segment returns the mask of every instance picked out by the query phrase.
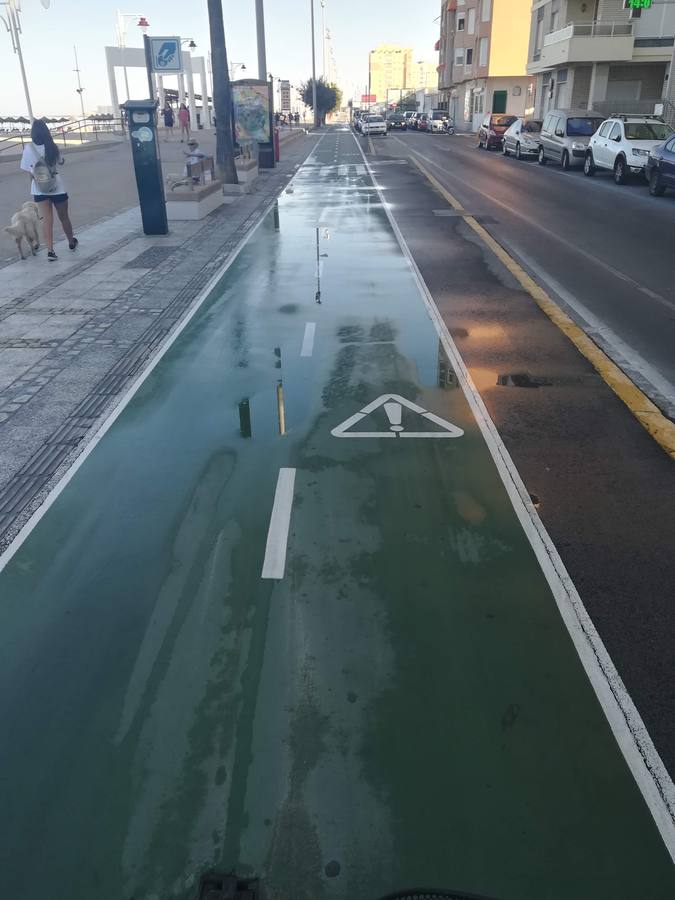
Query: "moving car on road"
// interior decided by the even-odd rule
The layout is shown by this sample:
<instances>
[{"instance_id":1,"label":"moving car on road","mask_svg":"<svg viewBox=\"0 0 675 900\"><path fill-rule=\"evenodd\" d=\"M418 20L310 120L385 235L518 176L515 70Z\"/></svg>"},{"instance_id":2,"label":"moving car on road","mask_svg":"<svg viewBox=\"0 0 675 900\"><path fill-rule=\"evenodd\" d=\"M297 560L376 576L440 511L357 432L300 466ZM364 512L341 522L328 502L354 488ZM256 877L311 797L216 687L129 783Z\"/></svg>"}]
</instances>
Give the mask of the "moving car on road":
<instances>
[{"instance_id":1,"label":"moving car on road","mask_svg":"<svg viewBox=\"0 0 675 900\"><path fill-rule=\"evenodd\" d=\"M517 117L512 115L492 113L485 116L485 117L479 128L478 135L478 148L483 148L487 150L494 148L501 149L503 137L507 129L515 122Z\"/></svg>"},{"instance_id":2,"label":"moving car on road","mask_svg":"<svg viewBox=\"0 0 675 900\"><path fill-rule=\"evenodd\" d=\"M584 165L587 146L592 136L602 124L603 118L590 110L576 109L556 109L548 112L544 119L539 140L538 161L541 166L550 161L558 162L564 170Z\"/></svg>"},{"instance_id":3,"label":"moving car on road","mask_svg":"<svg viewBox=\"0 0 675 900\"><path fill-rule=\"evenodd\" d=\"M387 118L387 126L388 130L407 130L407 122L404 116L398 113L391 113Z\"/></svg>"},{"instance_id":4,"label":"moving car on road","mask_svg":"<svg viewBox=\"0 0 675 900\"><path fill-rule=\"evenodd\" d=\"M591 138L586 153L584 163L584 175L591 177L599 168L613 172L615 184L623 185L631 175L643 175L650 151L673 135L673 130L660 119L649 116L627 116L617 115L606 120Z\"/></svg>"},{"instance_id":5,"label":"moving car on road","mask_svg":"<svg viewBox=\"0 0 675 900\"><path fill-rule=\"evenodd\" d=\"M526 156L534 156L538 155L539 139L543 120L526 120L519 117L504 133L502 148L503 154L507 156L513 153L518 160Z\"/></svg>"},{"instance_id":6,"label":"moving car on road","mask_svg":"<svg viewBox=\"0 0 675 900\"><path fill-rule=\"evenodd\" d=\"M675 190L675 135L666 141L652 148L647 159L645 172L649 185L649 189L651 196L663 196L667 187Z\"/></svg>"},{"instance_id":7,"label":"moving car on road","mask_svg":"<svg viewBox=\"0 0 675 900\"><path fill-rule=\"evenodd\" d=\"M365 136L380 135L387 136L387 124L382 115L370 115L365 118L361 127L361 133Z\"/></svg>"}]
</instances>

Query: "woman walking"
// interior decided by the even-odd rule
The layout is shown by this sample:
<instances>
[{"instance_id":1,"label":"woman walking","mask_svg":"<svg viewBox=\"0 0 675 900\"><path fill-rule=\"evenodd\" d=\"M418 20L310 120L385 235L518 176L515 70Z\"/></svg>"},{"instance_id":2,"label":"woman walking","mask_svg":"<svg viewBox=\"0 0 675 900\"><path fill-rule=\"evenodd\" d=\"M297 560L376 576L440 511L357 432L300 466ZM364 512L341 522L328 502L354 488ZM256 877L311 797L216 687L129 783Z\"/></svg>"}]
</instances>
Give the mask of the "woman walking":
<instances>
[{"instance_id":1,"label":"woman walking","mask_svg":"<svg viewBox=\"0 0 675 900\"><path fill-rule=\"evenodd\" d=\"M79 242L74 236L68 208L68 195L62 176L57 172L57 167L62 166L64 161L45 122L41 120L35 119L31 129L31 143L24 148L20 168L31 174L31 191L34 201L40 205L43 221L44 238L48 250L47 257L50 262L58 259L54 250L53 227L53 214L55 209L68 242L70 250L75 250Z\"/></svg>"},{"instance_id":2,"label":"woman walking","mask_svg":"<svg viewBox=\"0 0 675 900\"><path fill-rule=\"evenodd\" d=\"M173 110L168 100L167 100L164 108L162 112L166 131L166 135L165 140L169 141L173 133L174 121L174 115Z\"/></svg>"},{"instance_id":3,"label":"woman walking","mask_svg":"<svg viewBox=\"0 0 675 900\"><path fill-rule=\"evenodd\" d=\"M190 137L190 113L185 103L181 103L179 108L178 117L181 129L181 142L189 141Z\"/></svg>"}]
</instances>

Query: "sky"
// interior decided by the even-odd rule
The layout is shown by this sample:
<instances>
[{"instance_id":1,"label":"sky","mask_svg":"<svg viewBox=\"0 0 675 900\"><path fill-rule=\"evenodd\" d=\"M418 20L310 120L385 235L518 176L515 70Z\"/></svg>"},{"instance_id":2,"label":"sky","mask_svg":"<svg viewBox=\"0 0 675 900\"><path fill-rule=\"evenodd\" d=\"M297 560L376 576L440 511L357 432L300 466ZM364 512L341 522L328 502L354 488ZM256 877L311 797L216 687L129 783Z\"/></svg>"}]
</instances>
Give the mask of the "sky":
<instances>
[{"instance_id":1,"label":"sky","mask_svg":"<svg viewBox=\"0 0 675 900\"><path fill-rule=\"evenodd\" d=\"M100 106L110 106L103 46L116 44L116 3L109 0L52 0L46 11L38 0L22 0L22 45L34 115L80 115L72 46L76 44L87 115ZM414 47L414 59L433 59L441 2L435 0L326 0L326 24L331 32L339 83L348 98L356 85L366 86L368 52L381 42ZM297 84L311 76L310 0L265 0L268 72ZM123 13L143 14L150 22L150 34L176 35L194 39L198 46L193 55L207 55L209 40L206 0L137 0L132 5L119 7ZM257 77L255 25L255 0L223 0L228 59L247 65L246 76ZM12 53L10 38L0 22L0 115L27 115L27 110L17 57ZM317 76L321 75L321 0L315 0ZM130 73L131 95L146 97L144 74L139 70ZM132 22L128 29L127 46L142 46L141 30ZM121 74L117 83L120 100L126 99Z\"/></svg>"}]
</instances>

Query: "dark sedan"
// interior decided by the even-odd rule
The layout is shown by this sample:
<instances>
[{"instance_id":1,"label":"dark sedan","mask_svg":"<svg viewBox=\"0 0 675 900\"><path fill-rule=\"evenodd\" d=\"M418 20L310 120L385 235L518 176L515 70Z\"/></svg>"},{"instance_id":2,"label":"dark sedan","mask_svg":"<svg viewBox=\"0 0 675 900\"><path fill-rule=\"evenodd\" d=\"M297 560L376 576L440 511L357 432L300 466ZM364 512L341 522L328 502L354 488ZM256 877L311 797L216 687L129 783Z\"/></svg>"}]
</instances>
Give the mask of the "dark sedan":
<instances>
[{"instance_id":1,"label":"dark sedan","mask_svg":"<svg viewBox=\"0 0 675 900\"><path fill-rule=\"evenodd\" d=\"M494 148L501 149L504 134L509 127L517 120L517 116L493 113L486 116L480 126L478 133L478 148L482 147L487 150Z\"/></svg>"},{"instance_id":2,"label":"dark sedan","mask_svg":"<svg viewBox=\"0 0 675 900\"><path fill-rule=\"evenodd\" d=\"M651 196L662 196L667 188L675 189L675 136L671 136L667 141L652 148L647 159L645 170L645 174L649 184L649 189Z\"/></svg>"},{"instance_id":3,"label":"dark sedan","mask_svg":"<svg viewBox=\"0 0 675 900\"><path fill-rule=\"evenodd\" d=\"M397 129L402 130L407 130L407 123L405 117L401 114L392 114L387 117L387 126L388 130L393 130Z\"/></svg>"}]
</instances>

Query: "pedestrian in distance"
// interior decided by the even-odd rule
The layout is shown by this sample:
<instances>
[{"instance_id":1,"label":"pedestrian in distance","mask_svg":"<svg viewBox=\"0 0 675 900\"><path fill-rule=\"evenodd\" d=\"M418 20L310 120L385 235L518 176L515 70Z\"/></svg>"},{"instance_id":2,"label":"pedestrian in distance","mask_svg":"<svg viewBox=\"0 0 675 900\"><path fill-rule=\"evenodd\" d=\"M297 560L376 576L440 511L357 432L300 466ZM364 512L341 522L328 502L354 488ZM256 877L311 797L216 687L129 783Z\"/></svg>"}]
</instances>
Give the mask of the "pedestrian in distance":
<instances>
[{"instance_id":1,"label":"pedestrian in distance","mask_svg":"<svg viewBox=\"0 0 675 900\"><path fill-rule=\"evenodd\" d=\"M181 131L181 142L189 141L190 137L190 113L185 103L181 103L178 114Z\"/></svg>"},{"instance_id":2,"label":"pedestrian in distance","mask_svg":"<svg viewBox=\"0 0 675 900\"><path fill-rule=\"evenodd\" d=\"M275 120L275 125L278 127L280 123L280 113L277 111L274 116Z\"/></svg>"},{"instance_id":3,"label":"pedestrian in distance","mask_svg":"<svg viewBox=\"0 0 675 900\"><path fill-rule=\"evenodd\" d=\"M299 125L300 120L300 116L299 112L296 111L295 115L294 113L294 120L296 125Z\"/></svg>"},{"instance_id":4,"label":"pedestrian in distance","mask_svg":"<svg viewBox=\"0 0 675 900\"><path fill-rule=\"evenodd\" d=\"M174 121L174 115L173 110L168 100L167 100L164 108L162 112L164 121L164 125L166 129L166 135L165 140L169 141L173 133Z\"/></svg>"},{"instance_id":5,"label":"pedestrian in distance","mask_svg":"<svg viewBox=\"0 0 675 900\"><path fill-rule=\"evenodd\" d=\"M31 142L24 149L20 165L21 170L28 172L31 177L31 192L33 201L38 204L42 214L44 238L48 250L47 257L50 262L58 259L54 250L53 223L55 209L71 250L75 250L79 242L74 236L69 213L69 198L64 181L57 169L63 165L64 160L44 120L35 119L31 129Z\"/></svg>"}]
</instances>

